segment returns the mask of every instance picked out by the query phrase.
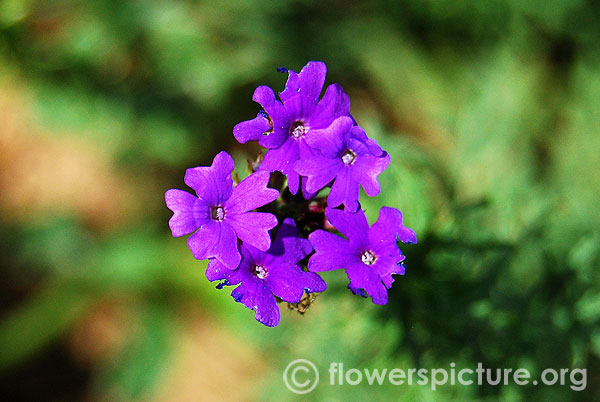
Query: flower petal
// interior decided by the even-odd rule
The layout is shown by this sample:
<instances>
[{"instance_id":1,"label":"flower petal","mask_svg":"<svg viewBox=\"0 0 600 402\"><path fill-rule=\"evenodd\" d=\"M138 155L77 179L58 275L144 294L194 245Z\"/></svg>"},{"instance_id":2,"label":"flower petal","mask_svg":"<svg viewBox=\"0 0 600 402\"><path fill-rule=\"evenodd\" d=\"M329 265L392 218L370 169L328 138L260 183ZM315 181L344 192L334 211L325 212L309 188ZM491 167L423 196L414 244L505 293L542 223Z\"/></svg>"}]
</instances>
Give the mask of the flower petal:
<instances>
[{"instance_id":1,"label":"flower petal","mask_svg":"<svg viewBox=\"0 0 600 402\"><path fill-rule=\"evenodd\" d=\"M292 97L298 95L298 73L292 70L288 70L288 78L285 85L284 90L279 93L279 96L282 101L286 101Z\"/></svg>"},{"instance_id":2,"label":"flower petal","mask_svg":"<svg viewBox=\"0 0 600 402\"><path fill-rule=\"evenodd\" d=\"M233 227L237 235L243 242L255 247L262 251L267 251L271 245L271 240L269 234L269 230L273 228L278 224L277 219L272 213L256 212L246 212L244 213L227 214L226 218L226 222Z\"/></svg>"},{"instance_id":3,"label":"flower petal","mask_svg":"<svg viewBox=\"0 0 600 402\"><path fill-rule=\"evenodd\" d=\"M241 282L241 275L239 275L240 268L235 270L231 270L224 265L215 258L210 258L205 274L208 280L212 282L212 281L225 280L227 285L235 285Z\"/></svg>"},{"instance_id":4,"label":"flower petal","mask_svg":"<svg viewBox=\"0 0 600 402\"><path fill-rule=\"evenodd\" d=\"M390 162L390 156L385 151L382 157L378 157L367 155L359 156L351 167L352 177L355 182L360 183L368 196L373 197L378 195L380 191L380 186L377 178L388 166Z\"/></svg>"},{"instance_id":5,"label":"flower petal","mask_svg":"<svg viewBox=\"0 0 600 402\"><path fill-rule=\"evenodd\" d=\"M266 86L258 86L255 91L252 99L256 102L260 104L272 120L276 118L280 117L281 113L285 113L282 103L278 100L276 98L274 91L270 87Z\"/></svg>"},{"instance_id":6,"label":"flower petal","mask_svg":"<svg viewBox=\"0 0 600 402\"><path fill-rule=\"evenodd\" d=\"M309 240L316 251L310 258L308 265L309 272L321 272L346 268L353 260L358 258L359 250L353 249L348 241L331 233L321 230L317 230L309 235Z\"/></svg>"},{"instance_id":7,"label":"flower petal","mask_svg":"<svg viewBox=\"0 0 600 402\"><path fill-rule=\"evenodd\" d=\"M269 254L278 257L282 257L291 263L295 264L313 251L313 247L308 240L298 236L298 232L295 221L291 218L286 218L281 225L269 251Z\"/></svg>"},{"instance_id":8,"label":"flower petal","mask_svg":"<svg viewBox=\"0 0 600 402\"><path fill-rule=\"evenodd\" d=\"M296 265L290 264L279 259L276 265L271 266L268 275L265 279L272 293L287 302L294 303L298 303L302 297L305 290L307 293L314 292L321 292L325 290L327 286L320 276L311 272L304 272Z\"/></svg>"},{"instance_id":9,"label":"flower petal","mask_svg":"<svg viewBox=\"0 0 600 402\"><path fill-rule=\"evenodd\" d=\"M210 167L197 167L186 170L184 181L187 185L195 190L199 197L210 205L217 205L225 202L231 196L233 184L232 175L234 167L234 161L227 152L223 151L216 155Z\"/></svg>"},{"instance_id":10,"label":"flower petal","mask_svg":"<svg viewBox=\"0 0 600 402\"><path fill-rule=\"evenodd\" d=\"M307 181L308 181L306 177L302 177L301 180L301 184L302 194L305 200L312 200L317 195L318 191L314 192L309 191L307 187Z\"/></svg>"},{"instance_id":11,"label":"flower petal","mask_svg":"<svg viewBox=\"0 0 600 402\"><path fill-rule=\"evenodd\" d=\"M401 211L397 209L389 207L382 207L379 214L378 220L374 223L369 231L369 239L371 243L396 242L396 237L404 243L417 243L417 238L415 232L409 228L403 225L403 219Z\"/></svg>"},{"instance_id":12,"label":"flower petal","mask_svg":"<svg viewBox=\"0 0 600 402\"><path fill-rule=\"evenodd\" d=\"M313 99L315 104L321 93L325 79L327 70L324 62L309 61L302 69L298 75L291 71L284 91L280 93L280 98L285 102L292 97L297 94Z\"/></svg>"},{"instance_id":13,"label":"flower petal","mask_svg":"<svg viewBox=\"0 0 600 402\"><path fill-rule=\"evenodd\" d=\"M315 155L310 159L301 159L296 162L295 167L296 172L301 175L306 177L305 182L306 189L308 192L315 193L323 188L334 179L339 171L344 168L343 164L340 159L335 159L323 157L322 155Z\"/></svg>"},{"instance_id":14,"label":"flower petal","mask_svg":"<svg viewBox=\"0 0 600 402\"><path fill-rule=\"evenodd\" d=\"M261 112L254 119L241 122L236 125L233 130L233 133L237 141L243 144L249 141L257 141L261 139L265 133L271 130L271 124L268 118Z\"/></svg>"},{"instance_id":15,"label":"flower petal","mask_svg":"<svg viewBox=\"0 0 600 402\"><path fill-rule=\"evenodd\" d=\"M354 213L337 209L327 208L325 214L330 223L351 242L356 242L362 248L368 244L368 239L369 223L363 210L359 210Z\"/></svg>"},{"instance_id":16,"label":"flower petal","mask_svg":"<svg viewBox=\"0 0 600 402\"><path fill-rule=\"evenodd\" d=\"M404 243L409 244L415 244L417 243L417 239L416 234L413 230L407 227L403 226L398 230L397 235L399 240Z\"/></svg>"},{"instance_id":17,"label":"flower petal","mask_svg":"<svg viewBox=\"0 0 600 402\"><path fill-rule=\"evenodd\" d=\"M275 171L279 171L288 177L288 186L292 194L296 194L299 187L299 176L294 169L294 165L299 156L299 150L298 143L294 139L290 138L278 148L268 150L264 157L259 169L271 172Z\"/></svg>"},{"instance_id":18,"label":"flower petal","mask_svg":"<svg viewBox=\"0 0 600 402\"><path fill-rule=\"evenodd\" d=\"M375 268L377 274L380 278L386 287L386 288L390 289L394 281L394 274L405 275L405 266L401 264L393 264L391 265L387 265L387 269L379 269ZM392 269L392 267L396 267Z\"/></svg>"},{"instance_id":19,"label":"flower petal","mask_svg":"<svg viewBox=\"0 0 600 402\"><path fill-rule=\"evenodd\" d=\"M289 117L289 120L292 124L294 121L299 121L305 123L308 127L312 128L308 123L310 120L313 113L317 106L317 99L309 96L304 96L298 93L296 96L292 96L284 101L284 106Z\"/></svg>"},{"instance_id":20,"label":"flower petal","mask_svg":"<svg viewBox=\"0 0 600 402\"><path fill-rule=\"evenodd\" d=\"M278 128L275 128L271 131L265 133L259 138L258 142L263 148L272 149L280 147L286 140L289 136L289 129L285 126L287 126L287 121L284 125L279 125Z\"/></svg>"},{"instance_id":21,"label":"flower petal","mask_svg":"<svg viewBox=\"0 0 600 402\"><path fill-rule=\"evenodd\" d=\"M323 97L319 102L316 108L310 118L310 127L317 129L327 128L335 119L341 116L350 116L350 102L348 97L340 85L336 84L329 85Z\"/></svg>"},{"instance_id":22,"label":"flower petal","mask_svg":"<svg viewBox=\"0 0 600 402\"><path fill-rule=\"evenodd\" d=\"M169 221L170 228L174 237L179 237L191 233L210 220L209 211L209 207L200 199L185 191L174 189L170 189L165 194L166 206L175 213Z\"/></svg>"},{"instance_id":23,"label":"flower petal","mask_svg":"<svg viewBox=\"0 0 600 402\"><path fill-rule=\"evenodd\" d=\"M271 175L265 171L259 171L252 174L244 179L234 188L231 196L225 204L226 213L239 213L249 211L266 205L278 198L279 194L278 190L267 187Z\"/></svg>"},{"instance_id":24,"label":"flower petal","mask_svg":"<svg viewBox=\"0 0 600 402\"><path fill-rule=\"evenodd\" d=\"M305 137L307 144L312 147L319 150L324 156L331 158L338 158L343 151L347 148L345 141L345 135L352 128L353 122L351 118L344 116L333 121L327 128L318 130L311 130Z\"/></svg>"},{"instance_id":25,"label":"flower petal","mask_svg":"<svg viewBox=\"0 0 600 402\"><path fill-rule=\"evenodd\" d=\"M237 239L236 234L231 226L225 222L209 221L188 239L188 245L194 257L199 260L210 258L215 258L229 269L236 269L240 263L241 257L237 245Z\"/></svg>"},{"instance_id":26,"label":"flower petal","mask_svg":"<svg viewBox=\"0 0 600 402\"><path fill-rule=\"evenodd\" d=\"M386 243L371 245L371 250L377 257L376 261L370 268L374 270L388 289L391 287L394 280L392 276L394 274L399 274L404 275L405 271L405 267L399 264L406 258L401 254L400 250L395 242L388 242Z\"/></svg>"},{"instance_id":27,"label":"flower petal","mask_svg":"<svg viewBox=\"0 0 600 402\"><path fill-rule=\"evenodd\" d=\"M264 281L257 278L252 278L245 281L239 286L232 291L232 296L236 301L241 303L248 308L256 311L256 320L267 326L272 327L277 326L280 320L280 312L274 297L269 289L264 285Z\"/></svg>"},{"instance_id":28,"label":"flower petal","mask_svg":"<svg viewBox=\"0 0 600 402\"><path fill-rule=\"evenodd\" d=\"M328 197L328 205L331 207L335 207L340 205L343 203L346 209L351 212L354 212L358 210L360 206L358 202L360 190L360 184L353 179L350 169L345 167L339 170Z\"/></svg>"},{"instance_id":29,"label":"flower petal","mask_svg":"<svg viewBox=\"0 0 600 402\"><path fill-rule=\"evenodd\" d=\"M258 140L260 145L267 148L278 148L289 136L289 132L291 124L288 111L280 101L276 99L274 92L270 87L264 86L260 86L254 91L253 100L261 105L271 120L272 131L268 135L264 135Z\"/></svg>"},{"instance_id":30,"label":"flower petal","mask_svg":"<svg viewBox=\"0 0 600 402\"><path fill-rule=\"evenodd\" d=\"M361 289L371 297L374 304L383 305L387 303L388 299L388 294L386 288L379 277L374 270L359 262L357 262L349 267L346 272L350 280L349 289L356 294L362 294Z\"/></svg>"},{"instance_id":31,"label":"flower petal","mask_svg":"<svg viewBox=\"0 0 600 402\"><path fill-rule=\"evenodd\" d=\"M382 156L384 152L375 140L369 138L366 134L364 130L359 126L353 126L350 135L350 137L363 143L364 143L368 150L371 155L376 156Z\"/></svg>"}]
</instances>

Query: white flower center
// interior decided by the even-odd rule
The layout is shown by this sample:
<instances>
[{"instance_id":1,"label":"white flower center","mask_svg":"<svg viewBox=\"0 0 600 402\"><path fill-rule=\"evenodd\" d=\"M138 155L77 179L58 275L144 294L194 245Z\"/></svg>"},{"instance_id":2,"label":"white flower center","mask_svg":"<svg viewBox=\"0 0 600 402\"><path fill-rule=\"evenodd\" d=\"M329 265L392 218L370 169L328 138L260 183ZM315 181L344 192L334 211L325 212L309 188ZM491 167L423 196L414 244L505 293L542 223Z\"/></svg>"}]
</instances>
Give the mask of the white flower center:
<instances>
[{"instance_id":1,"label":"white flower center","mask_svg":"<svg viewBox=\"0 0 600 402\"><path fill-rule=\"evenodd\" d=\"M260 279L265 279L267 275L267 271L263 266L259 265L255 265L253 268L253 274Z\"/></svg>"},{"instance_id":2,"label":"white flower center","mask_svg":"<svg viewBox=\"0 0 600 402\"><path fill-rule=\"evenodd\" d=\"M343 153L341 157L342 161L345 165L349 165L353 164L356 158L356 155L352 150L348 149Z\"/></svg>"},{"instance_id":3,"label":"white flower center","mask_svg":"<svg viewBox=\"0 0 600 402\"><path fill-rule=\"evenodd\" d=\"M297 139L303 136L307 133L308 130L304 123L300 121L296 121L292 126L290 132L292 136L292 137Z\"/></svg>"},{"instance_id":4,"label":"white flower center","mask_svg":"<svg viewBox=\"0 0 600 402\"><path fill-rule=\"evenodd\" d=\"M364 264L369 266L374 264L376 260L376 258L374 254L370 251L366 251L361 255L361 259Z\"/></svg>"},{"instance_id":5,"label":"white flower center","mask_svg":"<svg viewBox=\"0 0 600 402\"><path fill-rule=\"evenodd\" d=\"M223 207L219 206L213 206L215 207L211 207L211 218L214 220L221 221L224 219L225 215L225 211Z\"/></svg>"}]
</instances>

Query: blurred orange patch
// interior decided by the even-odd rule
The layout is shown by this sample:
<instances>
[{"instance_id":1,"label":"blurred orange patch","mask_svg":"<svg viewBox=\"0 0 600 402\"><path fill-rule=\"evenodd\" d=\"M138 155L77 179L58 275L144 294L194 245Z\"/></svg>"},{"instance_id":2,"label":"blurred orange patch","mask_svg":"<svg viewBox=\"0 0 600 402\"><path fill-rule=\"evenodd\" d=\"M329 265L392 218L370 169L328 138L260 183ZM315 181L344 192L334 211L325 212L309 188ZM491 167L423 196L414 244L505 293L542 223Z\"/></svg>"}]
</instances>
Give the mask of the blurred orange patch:
<instances>
[{"instance_id":1,"label":"blurred orange patch","mask_svg":"<svg viewBox=\"0 0 600 402\"><path fill-rule=\"evenodd\" d=\"M4 217L11 220L31 220L40 219L55 214L75 214L91 226L104 230L123 224L137 204L127 178L112 167L110 157L95 144L71 135L56 136L34 125L26 91L14 84L0 81L0 108L3 112L0 116L0 208Z\"/></svg>"}]
</instances>

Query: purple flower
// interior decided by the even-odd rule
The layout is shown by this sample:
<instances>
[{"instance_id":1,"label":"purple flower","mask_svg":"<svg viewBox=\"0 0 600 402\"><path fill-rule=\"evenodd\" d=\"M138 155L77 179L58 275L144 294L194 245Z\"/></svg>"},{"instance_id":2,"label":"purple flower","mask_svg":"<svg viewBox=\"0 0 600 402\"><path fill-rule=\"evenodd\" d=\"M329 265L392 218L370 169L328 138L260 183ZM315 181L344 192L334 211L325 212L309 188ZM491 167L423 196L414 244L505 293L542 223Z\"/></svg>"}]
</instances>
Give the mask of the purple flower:
<instances>
[{"instance_id":1,"label":"purple flower","mask_svg":"<svg viewBox=\"0 0 600 402\"><path fill-rule=\"evenodd\" d=\"M249 176L233 188L232 174L234 163L230 155L223 151L216 155L210 167L196 167L186 171L184 182L196 191L197 197L187 192L175 189L168 190L165 195L167 207L175 213L169 222L173 236L178 237L197 231L188 240L188 246L196 259L215 258L226 267L233 270L239 265L241 258L237 245L238 239L261 250L269 249L271 242L268 231L277 225L277 218L270 213L248 212L274 201L279 195L279 191L267 187L270 175L268 172L257 172Z\"/></svg>"},{"instance_id":2,"label":"purple flower","mask_svg":"<svg viewBox=\"0 0 600 402\"><path fill-rule=\"evenodd\" d=\"M255 119L242 122L236 125L233 132L237 140L242 143L252 140L258 141L260 145L268 149L259 169L269 171L279 171L287 176L289 189L295 195L299 189L300 177L294 168L295 161L309 158L314 151L307 143L307 139L314 136L314 131L327 128L337 117L349 115L350 102L340 85L333 84L328 87L322 99L319 101L326 74L326 67L324 63L311 61L298 73L288 70L289 76L284 91L279 94L281 101L277 100L274 91L266 86L260 86L254 91L253 100L261 105L264 110L259 113Z\"/></svg>"},{"instance_id":3,"label":"purple flower","mask_svg":"<svg viewBox=\"0 0 600 402\"><path fill-rule=\"evenodd\" d=\"M233 298L248 308L256 311L256 319L265 325L272 327L278 325L280 318L280 313L275 297L291 303L298 303L301 299L304 292L323 292L326 288L326 283L316 274L304 271L296 264L313 250L309 241L299 237L294 220L288 217L283 222L271 247L267 253L245 243L240 246L242 257L241 265L234 271L229 270L220 261L211 259L206 272L207 278L211 281L224 280L223 285L240 285L232 291Z\"/></svg>"},{"instance_id":4,"label":"purple flower","mask_svg":"<svg viewBox=\"0 0 600 402\"><path fill-rule=\"evenodd\" d=\"M375 304L386 304L388 300L387 289L391 288L393 281L393 274L405 275L405 267L398 264L405 259L397 245L397 239L405 243L417 243L416 235L413 231L402 224L402 213L396 209L384 206L380 211L378 220L370 228L366 217L362 209L355 213L328 208L325 215L337 230L338 229L348 240L323 230L318 230L310 234L309 239L315 250L309 261L308 267L309 271L318 272L340 269L345 269L350 280L349 289L354 293L365 297L369 295Z\"/></svg>"},{"instance_id":5,"label":"purple flower","mask_svg":"<svg viewBox=\"0 0 600 402\"><path fill-rule=\"evenodd\" d=\"M362 185L368 196L377 196L380 191L380 186L377 180L377 176L386 169L390 162L390 156L377 145L376 141L368 138L362 128L355 126L353 120L348 117L340 117L333 122L329 128L321 130L306 140L309 145L320 151L312 153L309 158L299 160L295 165L297 173L307 177L306 188L308 192L316 193L334 179L328 199L328 206L335 207L344 204L347 210L354 212L358 210L360 185Z\"/></svg>"}]
</instances>

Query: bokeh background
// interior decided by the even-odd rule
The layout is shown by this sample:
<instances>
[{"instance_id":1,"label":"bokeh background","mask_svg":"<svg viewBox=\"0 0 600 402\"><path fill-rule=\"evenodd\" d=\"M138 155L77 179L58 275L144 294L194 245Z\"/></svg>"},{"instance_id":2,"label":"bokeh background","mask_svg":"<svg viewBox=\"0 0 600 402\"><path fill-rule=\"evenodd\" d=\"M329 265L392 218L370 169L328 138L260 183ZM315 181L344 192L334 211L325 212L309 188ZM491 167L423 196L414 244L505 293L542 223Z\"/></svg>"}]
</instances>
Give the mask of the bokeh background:
<instances>
[{"instance_id":1,"label":"bokeh background","mask_svg":"<svg viewBox=\"0 0 600 402\"><path fill-rule=\"evenodd\" d=\"M600 393L600 174L600 2L577 0L525 0L290 1L203 1L117 0L69 1L1 0L0 11L0 394L9 401L116 401L393 400L570 401L598 399ZM380 177L383 192L375 199L361 198L372 222L382 204L400 208L419 238L419 245L404 246L408 273L395 282L388 305L381 307L348 292L342 271L324 275L330 286L302 316L283 307L281 326L270 330L255 321L252 313L204 278L205 263L193 259L184 240L170 237L164 190L182 187L185 168L209 164L214 154L225 149L235 156L240 175L245 176L245 159L255 157L260 148L234 142L232 126L257 114L251 92L262 83L281 91L287 76L276 71L281 65L297 71L309 60L322 60L328 64L327 84L339 82L350 96L354 118L392 155L392 166ZM444 386L433 392L426 386L327 386L327 369L332 360L356 368L465 367L525 367L536 376L545 368L587 367L587 390L578 393L565 386ZM310 358L321 370L322 384L309 395L290 394L280 379L285 365L296 358Z\"/></svg>"}]
</instances>

